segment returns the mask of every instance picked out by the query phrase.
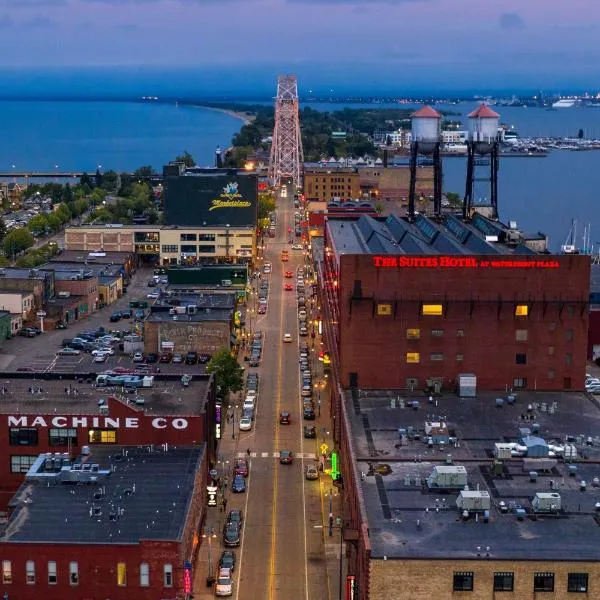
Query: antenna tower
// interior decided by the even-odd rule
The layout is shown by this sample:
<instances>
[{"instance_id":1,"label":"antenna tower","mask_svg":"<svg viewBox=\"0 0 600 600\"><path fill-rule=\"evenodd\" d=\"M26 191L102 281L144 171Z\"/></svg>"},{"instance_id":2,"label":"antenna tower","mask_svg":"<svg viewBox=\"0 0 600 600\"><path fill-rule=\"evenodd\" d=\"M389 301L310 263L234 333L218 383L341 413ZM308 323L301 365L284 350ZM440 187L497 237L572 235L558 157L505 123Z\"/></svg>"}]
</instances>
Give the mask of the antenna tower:
<instances>
[{"instance_id":1,"label":"antenna tower","mask_svg":"<svg viewBox=\"0 0 600 600\"><path fill-rule=\"evenodd\" d=\"M299 117L299 105L297 85L297 79L295 75L281 75L278 77L277 96L275 102L275 122L269 168L269 175L274 185L278 187L283 183L289 182L300 187L303 156Z\"/></svg>"}]
</instances>

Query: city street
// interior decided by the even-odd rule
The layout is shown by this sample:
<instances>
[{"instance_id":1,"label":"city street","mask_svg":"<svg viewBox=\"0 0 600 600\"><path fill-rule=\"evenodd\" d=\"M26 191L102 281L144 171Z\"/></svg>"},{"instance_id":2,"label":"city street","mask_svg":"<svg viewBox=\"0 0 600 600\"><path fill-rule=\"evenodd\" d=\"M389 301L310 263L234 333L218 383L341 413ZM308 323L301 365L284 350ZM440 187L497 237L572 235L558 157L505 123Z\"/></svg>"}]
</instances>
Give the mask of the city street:
<instances>
[{"instance_id":1,"label":"city street","mask_svg":"<svg viewBox=\"0 0 600 600\"><path fill-rule=\"evenodd\" d=\"M257 412L252 432L238 432L239 407L234 423L225 424L218 467L231 484L230 470L236 457L246 456L250 450L250 472L246 494L226 493L227 505L209 508L205 536L210 537L211 557L215 567L222 548L222 528L228 511L237 507L244 511L245 520L240 547L235 549L237 557L233 597L241 600L257 598L273 600L290 598L321 600L337 596L337 581L332 583L327 575L326 556L332 552L325 540L331 540L334 554L340 542L327 537L328 508L324 499L332 487L328 475L320 474L320 481L309 481L304 477L305 466L318 464L319 446L324 442L329 430L327 410L314 421L302 421L303 406L300 389L298 340L311 343L309 337L299 338L296 291L284 291L284 271L296 271L304 262L303 253L289 249L287 230L293 223L293 205L291 201L279 199L277 235L266 244L264 260L272 262L272 273L268 275L270 282L268 314L258 316L254 328L263 332L265 343L261 366L257 369L260 379ZM194 598L211 598L213 593L206 586L207 564L200 561L194 588ZM303 428L305 424L315 425L319 433L316 439L303 439ZM295 456L293 464L279 464L280 450L291 450ZM292 419L290 425L279 425L279 412L288 410ZM290 250L290 260L283 264L279 254L285 249ZM282 336L286 333L292 334L292 343L285 343ZM336 588L336 595L332 597L332 586Z\"/></svg>"}]
</instances>

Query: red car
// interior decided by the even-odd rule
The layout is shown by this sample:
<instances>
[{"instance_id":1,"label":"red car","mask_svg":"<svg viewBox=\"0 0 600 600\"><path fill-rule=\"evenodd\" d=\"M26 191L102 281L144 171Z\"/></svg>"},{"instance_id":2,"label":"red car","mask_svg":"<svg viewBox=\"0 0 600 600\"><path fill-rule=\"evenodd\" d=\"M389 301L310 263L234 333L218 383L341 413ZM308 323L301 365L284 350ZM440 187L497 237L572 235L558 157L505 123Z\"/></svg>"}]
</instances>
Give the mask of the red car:
<instances>
[{"instance_id":1,"label":"red car","mask_svg":"<svg viewBox=\"0 0 600 600\"><path fill-rule=\"evenodd\" d=\"M286 283L284 286L285 291L293 291L293 285L290 283Z\"/></svg>"},{"instance_id":2,"label":"red car","mask_svg":"<svg viewBox=\"0 0 600 600\"><path fill-rule=\"evenodd\" d=\"M249 473L248 461L244 458L240 458L235 460L234 473L236 475L242 475L243 477L247 477Z\"/></svg>"},{"instance_id":3,"label":"red car","mask_svg":"<svg viewBox=\"0 0 600 600\"><path fill-rule=\"evenodd\" d=\"M293 452L289 450L284 450L280 451L280 463L283 464L291 464L293 461Z\"/></svg>"},{"instance_id":4,"label":"red car","mask_svg":"<svg viewBox=\"0 0 600 600\"><path fill-rule=\"evenodd\" d=\"M280 414L279 419L279 423L283 425L287 425L291 424L290 413L286 411L281 411Z\"/></svg>"},{"instance_id":5,"label":"red car","mask_svg":"<svg viewBox=\"0 0 600 600\"><path fill-rule=\"evenodd\" d=\"M291 271L285 271L284 276L289 279L289 278L293 278L293 272Z\"/></svg>"},{"instance_id":6,"label":"red car","mask_svg":"<svg viewBox=\"0 0 600 600\"><path fill-rule=\"evenodd\" d=\"M266 314L267 311L266 306L262 305L258 307L258 314Z\"/></svg>"}]
</instances>

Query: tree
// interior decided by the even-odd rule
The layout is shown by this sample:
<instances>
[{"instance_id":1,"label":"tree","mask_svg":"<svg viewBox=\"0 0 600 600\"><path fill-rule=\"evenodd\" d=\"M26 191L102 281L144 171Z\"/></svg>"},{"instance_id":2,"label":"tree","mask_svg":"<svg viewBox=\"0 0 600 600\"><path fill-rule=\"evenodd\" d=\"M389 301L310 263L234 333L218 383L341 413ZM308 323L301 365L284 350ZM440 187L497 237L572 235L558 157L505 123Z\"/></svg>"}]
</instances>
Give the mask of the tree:
<instances>
[{"instance_id":1,"label":"tree","mask_svg":"<svg viewBox=\"0 0 600 600\"><path fill-rule=\"evenodd\" d=\"M259 220L267 218L271 212L275 210L275 198L271 192L264 192L258 194L258 218Z\"/></svg>"},{"instance_id":2,"label":"tree","mask_svg":"<svg viewBox=\"0 0 600 600\"><path fill-rule=\"evenodd\" d=\"M176 156L175 161L176 162L183 162L186 167L192 167L196 164L194 159L190 153L187 150L181 155Z\"/></svg>"},{"instance_id":3,"label":"tree","mask_svg":"<svg viewBox=\"0 0 600 600\"><path fill-rule=\"evenodd\" d=\"M81 177L80 180L80 185L83 186L87 186L90 190L94 187L95 183L94 179L84 172Z\"/></svg>"},{"instance_id":4,"label":"tree","mask_svg":"<svg viewBox=\"0 0 600 600\"><path fill-rule=\"evenodd\" d=\"M47 225L51 232L56 232L60 230L62 223L59 217L55 213L51 213L46 216Z\"/></svg>"},{"instance_id":5,"label":"tree","mask_svg":"<svg viewBox=\"0 0 600 600\"><path fill-rule=\"evenodd\" d=\"M6 256L13 256L34 245L34 239L32 234L27 228L23 227L23 228L14 229L5 235L3 242L3 248Z\"/></svg>"},{"instance_id":6,"label":"tree","mask_svg":"<svg viewBox=\"0 0 600 600\"><path fill-rule=\"evenodd\" d=\"M2 240L5 236L7 231L5 221L0 216L0 240Z\"/></svg>"},{"instance_id":7,"label":"tree","mask_svg":"<svg viewBox=\"0 0 600 600\"><path fill-rule=\"evenodd\" d=\"M91 206L95 206L101 204L105 199L107 194L102 188L96 188L91 191L90 197Z\"/></svg>"},{"instance_id":8,"label":"tree","mask_svg":"<svg viewBox=\"0 0 600 600\"><path fill-rule=\"evenodd\" d=\"M61 195L61 202L68 203L72 202L74 199L73 190L72 192L71 186L67 183L63 188Z\"/></svg>"},{"instance_id":9,"label":"tree","mask_svg":"<svg viewBox=\"0 0 600 600\"><path fill-rule=\"evenodd\" d=\"M48 226L48 222L45 215L39 214L31 218L27 224L27 227L34 236L40 236L45 234Z\"/></svg>"},{"instance_id":10,"label":"tree","mask_svg":"<svg viewBox=\"0 0 600 600\"><path fill-rule=\"evenodd\" d=\"M140 167L134 171L133 176L136 177L149 177L153 175L154 173L153 168L149 165L145 166Z\"/></svg>"},{"instance_id":11,"label":"tree","mask_svg":"<svg viewBox=\"0 0 600 600\"><path fill-rule=\"evenodd\" d=\"M239 392L243 387L243 370L234 356L233 357L228 348L224 347L213 355L207 366L207 373L214 373L218 392L227 401L230 392Z\"/></svg>"},{"instance_id":12,"label":"tree","mask_svg":"<svg viewBox=\"0 0 600 600\"><path fill-rule=\"evenodd\" d=\"M66 223L70 221L72 217L71 211L65 203L61 203L58 208L53 213L60 219L62 223Z\"/></svg>"}]
</instances>

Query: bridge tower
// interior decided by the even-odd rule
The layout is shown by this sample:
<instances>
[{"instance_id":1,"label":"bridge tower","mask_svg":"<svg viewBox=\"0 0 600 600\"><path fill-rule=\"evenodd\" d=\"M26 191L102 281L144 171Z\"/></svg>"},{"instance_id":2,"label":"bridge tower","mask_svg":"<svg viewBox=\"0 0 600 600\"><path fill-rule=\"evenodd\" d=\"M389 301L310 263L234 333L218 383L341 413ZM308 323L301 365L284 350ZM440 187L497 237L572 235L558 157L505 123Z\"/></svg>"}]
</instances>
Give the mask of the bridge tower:
<instances>
[{"instance_id":1,"label":"bridge tower","mask_svg":"<svg viewBox=\"0 0 600 600\"><path fill-rule=\"evenodd\" d=\"M277 96L275 100L275 122L269 168L269 175L273 183L277 187L288 182L300 187L303 161L303 155L299 117L299 105L297 85L297 79L295 75L280 75L278 79Z\"/></svg>"}]
</instances>

